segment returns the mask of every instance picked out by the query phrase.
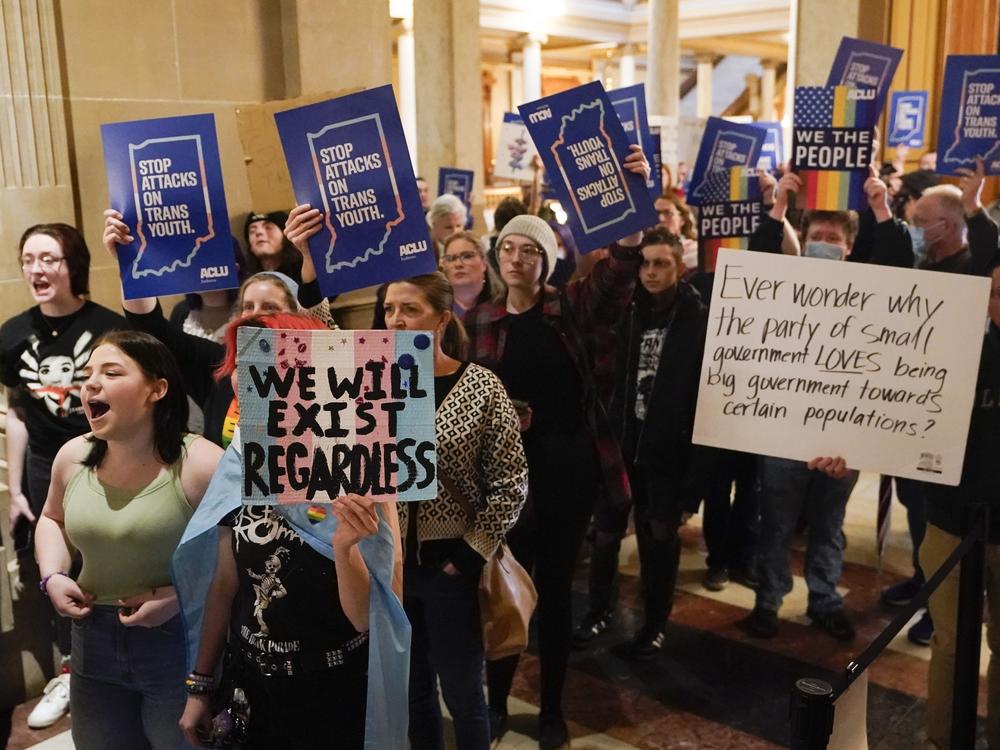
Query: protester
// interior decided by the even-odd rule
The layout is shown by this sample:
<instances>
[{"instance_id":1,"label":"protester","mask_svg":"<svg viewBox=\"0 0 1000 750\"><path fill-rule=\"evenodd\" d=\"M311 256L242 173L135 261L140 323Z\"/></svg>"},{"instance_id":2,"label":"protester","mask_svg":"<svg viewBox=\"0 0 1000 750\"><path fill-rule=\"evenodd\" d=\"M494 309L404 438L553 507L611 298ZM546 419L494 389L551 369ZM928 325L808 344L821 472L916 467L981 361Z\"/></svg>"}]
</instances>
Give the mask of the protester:
<instances>
[{"instance_id":1,"label":"protester","mask_svg":"<svg viewBox=\"0 0 1000 750\"><path fill-rule=\"evenodd\" d=\"M107 331L126 327L125 319L88 299L90 252L81 234L72 226L56 223L31 226L20 237L18 248L20 268L36 305L4 322L0 330L0 372L9 397L5 429L8 486L10 495L9 529L19 553L31 549L35 523L46 500L54 456L67 441L88 431L81 395L83 369L98 338ZM54 724L69 708L69 687L70 621L53 613L53 636L62 658L61 672L46 685L44 696L27 718L28 727L38 729ZM20 575L30 591L39 574L30 556L24 556Z\"/></svg>"},{"instance_id":2,"label":"protester","mask_svg":"<svg viewBox=\"0 0 1000 750\"><path fill-rule=\"evenodd\" d=\"M450 194L444 194L434 199L427 213L426 219L430 232L431 239L434 245L436 256L439 262L443 253L444 242L450 235L465 229L467 214L466 206L457 196Z\"/></svg>"},{"instance_id":3,"label":"protester","mask_svg":"<svg viewBox=\"0 0 1000 750\"><path fill-rule=\"evenodd\" d=\"M246 218L244 225L244 237L247 247L247 252L244 257L246 275L252 275L264 271L277 271L300 283L304 280L302 274L303 255L295 250L284 238L283 231L289 215L283 211L274 211L267 213L251 212Z\"/></svg>"},{"instance_id":4,"label":"protester","mask_svg":"<svg viewBox=\"0 0 1000 750\"><path fill-rule=\"evenodd\" d=\"M961 169L961 188L951 185L938 185L925 189L913 209L912 224L920 230L925 251L925 259L920 267L927 270L986 276L1000 259L998 227L983 209L981 198L985 177L984 162L977 158L975 170Z\"/></svg>"},{"instance_id":5,"label":"protester","mask_svg":"<svg viewBox=\"0 0 1000 750\"><path fill-rule=\"evenodd\" d=\"M788 547L801 511L805 514L808 525L805 577L809 592L807 614L813 623L838 640L854 639L854 628L844 611L842 599L836 588L842 572L844 539L842 529L846 505L858 478L858 472L847 470L841 459L819 458L807 462L764 456L759 465L761 521L758 548L758 581L755 606L747 623L752 634L769 639L778 634L778 611L785 595L792 589L788 558ZM803 256L844 261L850 254L857 229L857 217L853 213L838 211L807 211L802 218ZM864 187L869 205L875 216L877 241L873 262L904 267L912 267L912 254L905 226L893 218L889 208L887 187L873 166ZM778 181L774 204L750 239L750 249L779 253L790 195L803 189L800 177L789 171Z\"/></svg>"},{"instance_id":6,"label":"protester","mask_svg":"<svg viewBox=\"0 0 1000 750\"><path fill-rule=\"evenodd\" d=\"M188 394L201 408L204 414L203 436L225 449L231 440L239 417L238 403L227 379L216 380L214 373L225 352L221 344L188 334L169 324L156 298L140 298L128 300L123 298L123 306L129 325L151 334L166 345L180 365L183 385ZM301 270L304 281L301 286L280 272L262 272L249 277L239 289L236 316L297 311L303 307L329 327L336 327L330 314L328 301L321 297L312 262L307 253L302 259ZM105 228L103 239L106 249L115 257L118 245L131 243L132 237L119 212L110 209L105 212Z\"/></svg>"},{"instance_id":7,"label":"protester","mask_svg":"<svg viewBox=\"0 0 1000 750\"><path fill-rule=\"evenodd\" d=\"M410 740L413 750L443 750L445 746L437 679L452 718L458 750L485 749L490 746L490 726L482 689L483 647L478 595L481 569L516 520L526 497L528 475L516 414L499 378L487 369L464 361L467 342L459 317L453 313L452 295L446 278L438 272L388 284L385 302L388 329L434 331L434 369L439 497L433 501L398 504L405 556L403 583L404 606L413 628L410 667ZM459 245L471 243L459 233L446 241L445 258ZM486 266L480 251L479 262Z\"/></svg>"},{"instance_id":8,"label":"protester","mask_svg":"<svg viewBox=\"0 0 1000 750\"><path fill-rule=\"evenodd\" d=\"M452 235L445 241L442 252L441 265L453 292L453 312L459 319L463 318L466 312L480 303L495 299L503 292L503 285L496 273L486 259L486 250L482 241L471 232L461 231Z\"/></svg>"},{"instance_id":9,"label":"protester","mask_svg":"<svg viewBox=\"0 0 1000 750\"><path fill-rule=\"evenodd\" d=\"M986 554L986 602L988 611L986 637L991 659L986 679L986 739L989 747L1000 747L1000 632L1000 489L995 463L1000 453L1000 266L992 270L988 329L984 338L961 478L958 486L926 483L928 528L919 552L922 569L932 573L939 569L967 533L966 521L971 505L985 504L989 512ZM934 623L927 688L927 738L932 748L950 748L960 572L957 565L930 596L929 607Z\"/></svg>"},{"instance_id":10,"label":"protester","mask_svg":"<svg viewBox=\"0 0 1000 750\"><path fill-rule=\"evenodd\" d=\"M575 562L601 482L617 502L626 502L628 487L621 455L597 398L592 372L593 363L583 340L596 327L618 319L635 283L641 234L631 235L612 247L610 260L598 265L586 279L573 283L560 292L545 284L556 262L556 242L551 228L538 217L520 216L509 221L497 239L502 277L508 288L504 302L481 304L466 316L472 360L498 373L519 412L529 469L530 499L508 539L513 554L533 574L538 593L538 645L541 664L541 712L539 716L539 746L545 750L561 747L569 740L560 699L566 674L572 622L570 590ZM488 664L489 699L494 737L502 733L506 723L507 700L518 661L516 656ZM641 151L634 146L625 163L629 170L648 177L648 165Z\"/></svg>"},{"instance_id":11,"label":"protester","mask_svg":"<svg viewBox=\"0 0 1000 750\"><path fill-rule=\"evenodd\" d=\"M394 503L382 504L377 511L374 500L349 493L334 500L331 507L337 526L325 543L332 546L332 557L315 548L296 526L297 516L274 506L238 505L242 482L232 483L224 471L212 492L226 491L231 497L230 510L218 521L216 568L205 599L194 667L184 683L189 695L180 724L189 743L200 747L211 737L212 704L219 665L226 663L228 681L242 691L248 716L246 746L250 750L285 746L307 748L328 747L335 738L338 747L362 749L365 743L371 582L374 577L357 546L361 540L377 534L383 517L391 530L398 568L400 540ZM235 380L238 329L245 326L308 330L326 328L318 319L288 312L245 317L232 323L226 337L226 353L218 376ZM185 614L193 604L188 581L184 582Z\"/></svg>"},{"instance_id":12,"label":"protester","mask_svg":"<svg viewBox=\"0 0 1000 750\"><path fill-rule=\"evenodd\" d=\"M665 643L665 627L671 613L680 555L679 527L697 510L709 478L708 449L692 446L691 439L707 322L707 309L694 288L681 280L683 247L678 237L658 227L644 234L641 247L642 257L634 299L618 328L618 359L616 385L611 408L611 422L625 458L634 506L645 622L630 642L627 655L644 660L658 655ZM585 642L605 631L611 618L613 581L617 571L621 540L626 531L630 507L600 502L595 513L595 538L590 567L590 610L574 633L575 643Z\"/></svg>"},{"instance_id":13,"label":"protester","mask_svg":"<svg viewBox=\"0 0 1000 750\"><path fill-rule=\"evenodd\" d=\"M92 434L73 438L62 447L53 462L51 482L35 545L43 590L59 613L73 619L71 699L73 744L79 750L105 750L110 747L181 749L184 741L177 723L183 710L184 638L169 562L194 507L198 506L222 452L204 439L186 434L187 402L176 361L159 341L144 333L124 331L106 334L98 341L86 365L81 397ZM74 548L82 555L83 567L77 582L67 574Z\"/></svg>"},{"instance_id":14,"label":"protester","mask_svg":"<svg viewBox=\"0 0 1000 750\"><path fill-rule=\"evenodd\" d=\"M428 182L424 177L418 176L415 179L419 194L421 206L425 214L430 208L431 204L430 187Z\"/></svg>"},{"instance_id":15,"label":"protester","mask_svg":"<svg viewBox=\"0 0 1000 750\"><path fill-rule=\"evenodd\" d=\"M681 238L684 250L683 260L685 269L694 269L698 265L697 242L697 225L692 211L680 196L672 190L668 189L654 201L654 207L658 215L658 225L672 234Z\"/></svg>"}]
</instances>

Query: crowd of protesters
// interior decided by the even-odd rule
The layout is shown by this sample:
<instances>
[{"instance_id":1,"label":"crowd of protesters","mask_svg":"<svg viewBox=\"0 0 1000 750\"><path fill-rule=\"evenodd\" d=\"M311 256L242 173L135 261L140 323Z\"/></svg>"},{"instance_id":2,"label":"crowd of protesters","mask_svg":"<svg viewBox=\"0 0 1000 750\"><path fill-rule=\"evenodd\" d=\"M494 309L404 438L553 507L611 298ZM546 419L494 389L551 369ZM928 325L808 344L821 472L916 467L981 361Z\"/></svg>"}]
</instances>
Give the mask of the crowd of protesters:
<instances>
[{"instance_id":1,"label":"crowd of protesters","mask_svg":"<svg viewBox=\"0 0 1000 750\"><path fill-rule=\"evenodd\" d=\"M373 328L432 331L440 492L438 500L387 506L353 494L337 499L320 523L292 507L239 507L239 412L235 386L236 331L243 326L310 329L336 327L307 248L324 220L311 206L246 217L243 248L233 248L243 281L238 291L188 295L167 318L157 299L122 299L124 317L87 300L90 254L80 232L62 223L27 228L17 251L35 305L0 326L0 371L9 395L6 427L12 526L39 588L52 603L53 631L64 665L27 721L47 727L70 707L76 748L175 748L212 742L219 677L238 674L244 715L228 714L237 747L324 747L335 722L341 747L361 747L371 736L374 693L389 694L394 655L377 638L409 631L406 701L410 747L444 749L438 683L461 750L487 749L507 732L509 698L519 658L485 661L477 588L483 566L504 539L535 582L540 707L537 738L542 750L569 746L562 696L571 648L587 648L608 634L615 612L620 548L632 516L640 561L641 624L622 653L647 661L670 649L670 619L681 553L680 530L700 510L707 555L703 586L716 592L733 583L757 590L746 628L759 639L779 636L779 609L792 584L787 550L795 533L806 533L805 577L810 621L836 639L850 640L855 632L837 589L843 564L845 509L859 475L835 455L804 462L707 448L691 442L713 277L698 270L697 222L678 184L654 201L660 224L582 257L568 228L513 197L496 206L491 238L469 232L466 204L447 194L431 201L425 180L417 178L441 272L388 283L378 290ZM882 593L886 605L905 606L959 541L965 504L978 499L1000 505L990 459L1000 453L1000 280L997 225L982 207L983 167L965 171L959 185L938 185L932 166L903 175L901 163L887 163L867 179L865 212L795 211L792 196L803 188L794 172L760 176L764 207L750 250L992 277L989 316L962 483L956 489L896 478L913 545L913 576ZM954 662L957 580L937 590L909 638L931 647L928 738L944 748L950 714L949 678ZM572 581L585 545L589 555L587 610L573 620ZM108 210L103 238L108 253L133 240L121 214ZM990 580L1000 580L1000 512L990 531ZM634 146L625 168L648 176L647 158ZM990 669L989 696L1000 701L1000 672ZM1000 747L1000 717L990 717L988 735ZM991 589L988 607L1000 617L1000 600ZM275 665L271 654L298 646Z\"/></svg>"}]
</instances>

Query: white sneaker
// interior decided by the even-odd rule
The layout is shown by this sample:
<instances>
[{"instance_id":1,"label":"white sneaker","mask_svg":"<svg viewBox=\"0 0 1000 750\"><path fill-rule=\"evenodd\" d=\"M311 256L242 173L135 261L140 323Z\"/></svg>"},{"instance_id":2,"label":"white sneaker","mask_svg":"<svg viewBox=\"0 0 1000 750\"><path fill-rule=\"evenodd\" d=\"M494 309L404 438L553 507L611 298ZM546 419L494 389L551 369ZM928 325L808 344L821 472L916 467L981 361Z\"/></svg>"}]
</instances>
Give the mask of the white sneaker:
<instances>
[{"instance_id":1,"label":"white sneaker","mask_svg":"<svg viewBox=\"0 0 1000 750\"><path fill-rule=\"evenodd\" d=\"M70 673L63 673L49 681L44 690L44 696L27 717L27 724L29 728L38 729L49 727L58 721L69 709L70 697L69 689Z\"/></svg>"}]
</instances>

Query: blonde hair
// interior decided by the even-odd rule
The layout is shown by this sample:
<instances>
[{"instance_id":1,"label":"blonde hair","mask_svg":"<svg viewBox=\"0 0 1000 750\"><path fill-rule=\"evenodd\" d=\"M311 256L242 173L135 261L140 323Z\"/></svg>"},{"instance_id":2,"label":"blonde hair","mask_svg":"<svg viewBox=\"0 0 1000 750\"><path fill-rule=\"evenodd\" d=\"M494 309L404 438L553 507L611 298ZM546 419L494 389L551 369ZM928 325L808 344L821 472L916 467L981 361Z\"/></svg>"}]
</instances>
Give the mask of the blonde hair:
<instances>
[{"instance_id":1,"label":"blonde hair","mask_svg":"<svg viewBox=\"0 0 1000 750\"><path fill-rule=\"evenodd\" d=\"M442 265L449 245L456 240L462 239L471 243L485 262L486 268L484 280L484 288L489 299L495 301L506 293L506 287L487 257L487 247L485 241L471 232L464 229L449 236L444 240L441 256Z\"/></svg>"}]
</instances>

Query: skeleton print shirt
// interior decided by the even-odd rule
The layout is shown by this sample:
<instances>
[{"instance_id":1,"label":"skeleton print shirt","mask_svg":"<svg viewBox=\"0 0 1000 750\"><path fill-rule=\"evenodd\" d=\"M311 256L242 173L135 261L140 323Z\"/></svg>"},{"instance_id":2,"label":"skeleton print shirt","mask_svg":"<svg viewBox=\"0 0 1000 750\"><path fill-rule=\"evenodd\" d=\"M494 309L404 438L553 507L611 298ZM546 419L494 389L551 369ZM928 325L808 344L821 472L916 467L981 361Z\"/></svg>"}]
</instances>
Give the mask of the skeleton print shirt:
<instances>
[{"instance_id":1,"label":"skeleton print shirt","mask_svg":"<svg viewBox=\"0 0 1000 750\"><path fill-rule=\"evenodd\" d=\"M271 507L244 505L225 518L221 524L231 527L239 585L233 604L230 641L256 653L280 655L318 654L337 648L358 634L342 610L338 594L336 570L331 561L311 548L279 514L273 513Z\"/></svg>"},{"instance_id":2,"label":"skeleton print shirt","mask_svg":"<svg viewBox=\"0 0 1000 750\"><path fill-rule=\"evenodd\" d=\"M95 341L108 331L128 327L123 317L88 300L78 311L70 315L54 318L43 316L38 305L6 321L0 328L0 379L11 391L8 395L12 402L21 407L28 430L30 449L34 454L52 458L66 441L90 430L82 410L81 387L84 380L82 370L88 360Z\"/></svg>"}]
</instances>

